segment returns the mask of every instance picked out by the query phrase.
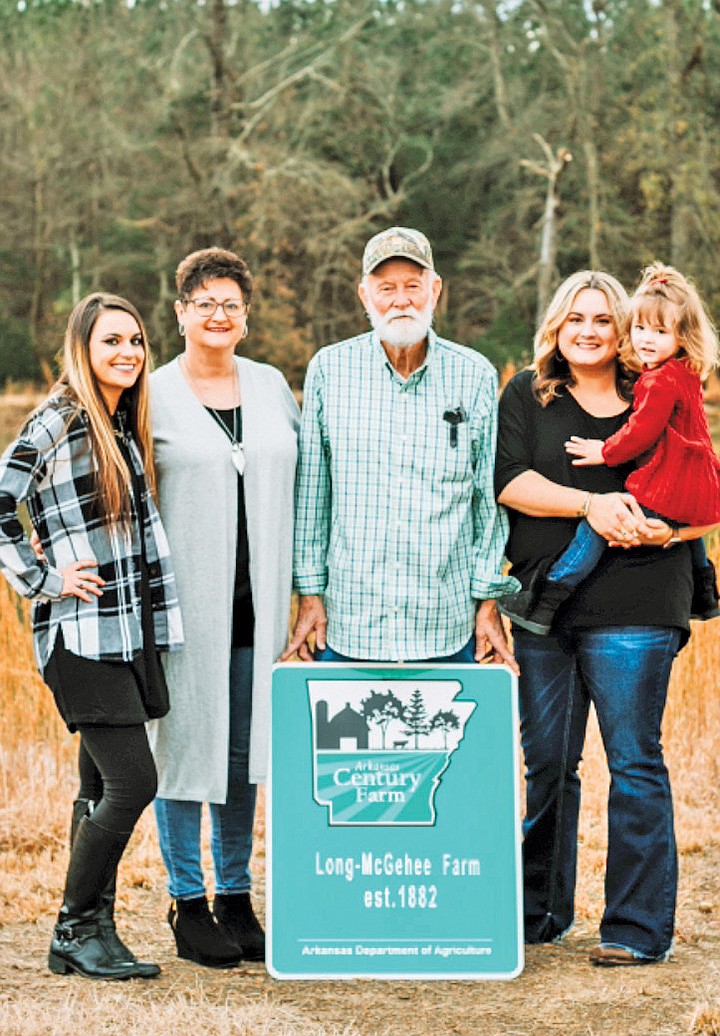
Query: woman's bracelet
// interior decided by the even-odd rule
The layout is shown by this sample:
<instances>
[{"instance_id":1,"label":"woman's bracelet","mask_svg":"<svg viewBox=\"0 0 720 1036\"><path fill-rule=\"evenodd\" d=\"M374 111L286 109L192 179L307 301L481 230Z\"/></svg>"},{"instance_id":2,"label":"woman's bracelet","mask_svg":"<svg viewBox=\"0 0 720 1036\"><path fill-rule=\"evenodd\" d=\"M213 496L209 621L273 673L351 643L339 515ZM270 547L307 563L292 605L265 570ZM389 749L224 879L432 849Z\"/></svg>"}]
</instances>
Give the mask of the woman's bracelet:
<instances>
[{"instance_id":1,"label":"woman's bracelet","mask_svg":"<svg viewBox=\"0 0 720 1036\"><path fill-rule=\"evenodd\" d=\"M577 511L577 517L587 519L589 512L592 500L596 493L593 492L588 492L586 497L581 508Z\"/></svg>"}]
</instances>

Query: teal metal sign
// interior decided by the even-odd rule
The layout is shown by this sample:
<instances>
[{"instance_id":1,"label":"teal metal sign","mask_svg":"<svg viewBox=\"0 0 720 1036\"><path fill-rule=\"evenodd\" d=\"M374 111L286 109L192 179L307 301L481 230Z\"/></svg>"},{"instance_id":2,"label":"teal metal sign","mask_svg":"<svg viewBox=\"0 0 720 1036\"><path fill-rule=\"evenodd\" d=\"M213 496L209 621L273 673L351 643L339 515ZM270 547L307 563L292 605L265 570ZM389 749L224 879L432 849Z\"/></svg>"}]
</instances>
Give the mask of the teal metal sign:
<instances>
[{"instance_id":1,"label":"teal metal sign","mask_svg":"<svg viewBox=\"0 0 720 1036\"><path fill-rule=\"evenodd\" d=\"M333 664L277 665L273 673L271 773L267 801L268 872L267 881L268 970L275 978L509 979L523 971L523 954L518 791L517 687L514 675L505 666L438 666Z\"/></svg>"}]
</instances>

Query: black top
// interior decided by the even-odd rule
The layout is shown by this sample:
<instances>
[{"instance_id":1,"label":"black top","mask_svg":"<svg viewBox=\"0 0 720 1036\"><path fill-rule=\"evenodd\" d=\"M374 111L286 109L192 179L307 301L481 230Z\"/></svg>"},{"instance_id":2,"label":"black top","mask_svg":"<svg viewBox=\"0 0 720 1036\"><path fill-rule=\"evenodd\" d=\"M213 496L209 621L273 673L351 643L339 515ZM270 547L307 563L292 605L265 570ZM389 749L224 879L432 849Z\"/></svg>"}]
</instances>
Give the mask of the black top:
<instances>
[{"instance_id":1,"label":"black top","mask_svg":"<svg viewBox=\"0 0 720 1036\"><path fill-rule=\"evenodd\" d=\"M243 478L238 472L238 523L233 611L232 647L252 646L254 642L254 615L250 577L250 560ZM233 433L238 441L242 441L242 409L239 405L235 410L231 409L223 410L215 409L215 413L221 418L229 432Z\"/></svg>"},{"instance_id":2,"label":"black top","mask_svg":"<svg viewBox=\"0 0 720 1036\"><path fill-rule=\"evenodd\" d=\"M595 493L621 491L632 465L574 467L563 443L572 435L604 439L618 430L630 415L631 407L617 417L597 418L586 412L568 392L542 407L532 392L533 371L524 371L515 376L506 387L500 401L495 486L497 495L518 475L530 469L559 484ZM678 627L688 633L692 586L690 551L686 544L666 550L657 547L609 548L592 574L579 586L557 617L563 627L638 626ZM543 560L555 558L571 541L578 519L530 517L508 508L511 528L506 553L512 564L511 572L526 588L535 569Z\"/></svg>"}]
</instances>

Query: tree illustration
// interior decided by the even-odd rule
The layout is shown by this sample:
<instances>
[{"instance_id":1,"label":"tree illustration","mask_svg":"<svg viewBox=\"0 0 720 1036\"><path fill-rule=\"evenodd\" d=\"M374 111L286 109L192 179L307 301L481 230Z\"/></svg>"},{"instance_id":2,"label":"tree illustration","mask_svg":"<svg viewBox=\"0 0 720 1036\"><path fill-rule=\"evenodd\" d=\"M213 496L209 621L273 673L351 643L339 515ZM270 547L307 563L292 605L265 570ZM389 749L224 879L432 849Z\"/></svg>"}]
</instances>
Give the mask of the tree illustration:
<instances>
[{"instance_id":1,"label":"tree illustration","mask_svg":"<svg viewBox=\"0 0 720 1036\"><path fill-rule=\"evenodd\" d=\"M379 692L373 691L370 696L361 702L361 711L367 721L380 729L383 749L386 747L385 742L387 729L392 720L403 720L404 708L401 701L390 691L384 694Z\"/></svg>"},{"instance_id":2,"label":"tree illustration","mask_svg":"<svg viewBox=\"0 0 720 1036\"><path fill-rule=\"evenodd\" d=\"M414 737L415 741L414 747L418 750L418 741L420 736L428 733L430 729L427 713L422 695L418 688L413 691L409 705L405 709L403 719L406 725L405 733Z\"/></svg>"},{"instance_id":3,"label":"tree illustration","mask_svg":"<svg viewBox=\"0 0 720 1036\"><path fill-rule=\"evenodd\" d=\"M444 711L440 709L432 718L430 725L430 730L439 730L443 733L444 747L447 750L447 735L449 731L459 729L460 722L458 715L451 710Z\"/></svg>"}]
</instances>

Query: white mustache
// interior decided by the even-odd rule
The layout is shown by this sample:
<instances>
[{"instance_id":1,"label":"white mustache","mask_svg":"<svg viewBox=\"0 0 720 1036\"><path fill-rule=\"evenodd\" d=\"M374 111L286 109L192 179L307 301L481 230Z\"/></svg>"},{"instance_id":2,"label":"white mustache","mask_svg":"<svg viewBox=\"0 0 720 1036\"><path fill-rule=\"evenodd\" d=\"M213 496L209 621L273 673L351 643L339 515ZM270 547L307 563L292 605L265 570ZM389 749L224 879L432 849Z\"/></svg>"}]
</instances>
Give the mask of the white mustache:
<instances>
[{"instance_id":1,"label":"white mustache","mask_svg":"<svg viewBox=\"0 0 720 1036\"><path fill-rule=\"evenodd\" d=\"M422 316L422 311L417 309L413 306L406 309L391 309L384 314L383 319L386 323L396 319L416 319Z\"/></svg>"}]
</instances>

